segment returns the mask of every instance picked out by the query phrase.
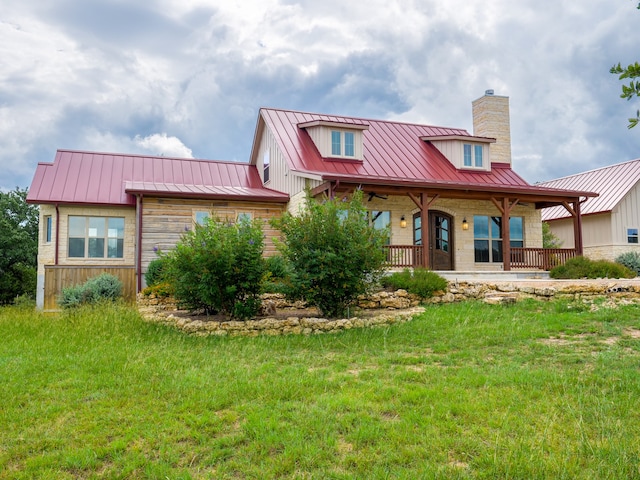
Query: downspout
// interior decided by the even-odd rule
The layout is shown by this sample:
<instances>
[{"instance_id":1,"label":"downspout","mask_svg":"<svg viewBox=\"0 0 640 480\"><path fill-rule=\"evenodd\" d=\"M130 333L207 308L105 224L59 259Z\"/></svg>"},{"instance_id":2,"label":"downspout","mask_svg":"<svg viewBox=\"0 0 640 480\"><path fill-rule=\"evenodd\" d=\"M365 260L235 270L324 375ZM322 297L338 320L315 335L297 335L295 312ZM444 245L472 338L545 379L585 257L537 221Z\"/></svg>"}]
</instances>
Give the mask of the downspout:
<instances>
[{"instance_id":1,"label":"downspout","mask_svg":"<svg viewBox=\"0 0 640 480\"><path fill-rule=\"evenodd\" d=\"M136 195L136 230L137 234L136 247L136 264L137 288L137 293L141 291L142 287L142 277L141 266L142 250L141 246L142 238L142 228L143 224L142 215L142 210L143 196L143 194Z\"/></svg>"},{"instance_id":2,"label":"downspout","mask_svg":"<svg viewBox=\"0 0 640 480\"><path fill-rule=\"evenodd\" d=\"M60 222L59 217L60 219L59 210L59 204L57 203L55 204L56 218L56 229L55 244L55 248L54 265L58 266L59 260L59 240Z\"/></svg>"}]
</instances>

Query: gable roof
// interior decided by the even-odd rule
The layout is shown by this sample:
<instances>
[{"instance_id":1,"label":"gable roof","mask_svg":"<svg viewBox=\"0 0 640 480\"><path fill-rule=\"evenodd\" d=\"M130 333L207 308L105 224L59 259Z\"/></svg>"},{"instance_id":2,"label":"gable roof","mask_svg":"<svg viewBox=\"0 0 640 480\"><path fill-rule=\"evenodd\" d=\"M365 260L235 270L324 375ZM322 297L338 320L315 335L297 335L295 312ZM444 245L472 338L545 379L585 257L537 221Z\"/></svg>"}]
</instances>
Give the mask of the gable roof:
<instances>
[{"instance_id":1,"label":"gable roof","mask_svg":"<svg viewBox=\"0 0 640 480\"><path fill-rule=\"evenodd\" d=\"M304 176L318 177L326 181L339 180L345 182L465 190L469 189L492 192L511 192L515 194L569 196L593 195L591 192L569 192L530 185L512 169L509 164L493 163L490 171L458 170L429 140L451 139L490 143L495 139L473 136L463 129L378 120L266 108L262 108L259 114L251 157L251 163L256 165L260 138L265 128L269 128L286 159L290 170ZM352 125L359 129L365 124L368 128L362 131L364 160L358 161L323 158L304 126L315 122L328 122L342 124L346 128Z\"/></svg>"},{"instance_id":2,"label":"gable roof","mask_svg":"<svg viewBox=\"0 0 640 480\"><path fill-rule=\"evenodd\" d=\"M232 199L266 201L286 203L290 196L264 187L255 167L245 163L106 153L66 150L58 150L53 163L39 163L27 196L27 202L39 204L49 203L135 206L135 194L144 194L154 196L187 197L213 199Z\"/></svg>"},{"instance_id":3,"label":"gable roof","mask_svg":"<svg viewBox=\"0 0 640 480\"><path fill-rule=\"evenodd\" d=\"M640 180L640 159L637 159L621 163L541 183L538 185L546 187L568 189L583 189L598 192L600 196L587 199L581 206L582 215L611 212L625 196ZM564 207L549 207L542 210L542 217L543 221L565 218L570 216Z\"/></svg>"}]
</instances>

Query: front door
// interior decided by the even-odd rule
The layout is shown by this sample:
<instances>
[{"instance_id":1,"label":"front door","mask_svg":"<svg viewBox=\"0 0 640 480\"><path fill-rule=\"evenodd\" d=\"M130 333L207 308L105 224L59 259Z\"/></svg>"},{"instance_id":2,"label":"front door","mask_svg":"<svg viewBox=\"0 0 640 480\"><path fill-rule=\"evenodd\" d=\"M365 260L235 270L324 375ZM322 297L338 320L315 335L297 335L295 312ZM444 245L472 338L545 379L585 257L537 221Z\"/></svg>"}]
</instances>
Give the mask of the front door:
<instances>
[{"instance_id":1,"label":"front door","mask_svg":"<svg viewBox=\"0 0 640 480\"><path fill-rule=\"evenodd\" d=\"M453 226L452 217L442 212L436 211L429 211L430 264L432 270L453 270Z\"/></svg>"}]
</instances>

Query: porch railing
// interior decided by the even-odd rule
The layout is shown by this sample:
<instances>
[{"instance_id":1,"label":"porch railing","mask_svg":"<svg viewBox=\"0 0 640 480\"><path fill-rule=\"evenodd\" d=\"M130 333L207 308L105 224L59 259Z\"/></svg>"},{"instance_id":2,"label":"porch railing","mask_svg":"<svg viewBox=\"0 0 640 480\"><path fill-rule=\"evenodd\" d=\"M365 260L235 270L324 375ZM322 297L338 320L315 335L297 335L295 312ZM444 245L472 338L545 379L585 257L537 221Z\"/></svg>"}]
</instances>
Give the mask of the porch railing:
<instances>
[{"instance_id":1,"label":"porch railing","mask_svg":"<svg viewBox=\"0 0 640 480\"><path fill-rule=\"evenodd\" d=\"M558 265L562 265L571 258L575 257L577 253L575 249L559 249L531 248L511 247L511 268L533 268L549 270Z\"/></svg>"},{"instance_id":2,"label":"porch railing","mask_svg":"<svg viewBox=\"0 0 640 480\"><path fill-rule=\"evenodd\" d=\"M549 270L557 265L561 265L571 258L575 257L577 253L575 249L555 249L511 247L511 269L536 269ZM389 266L398 268L411 267L419 267L423 266L422 246L410 245L389 245L384 247L387 252L387 261Z\"/></svg>"},{"instance_id":3,"label":"porch railing","mask_svg":"<svg viewBox=\"0 0 640 480\"><path fill-rule=\"evenodd\" d=\"M422 245L388 245L384 247L387 252L387 262L390 267L419 267L423 265L422 249Z\"/></svg>"}]
</instances>

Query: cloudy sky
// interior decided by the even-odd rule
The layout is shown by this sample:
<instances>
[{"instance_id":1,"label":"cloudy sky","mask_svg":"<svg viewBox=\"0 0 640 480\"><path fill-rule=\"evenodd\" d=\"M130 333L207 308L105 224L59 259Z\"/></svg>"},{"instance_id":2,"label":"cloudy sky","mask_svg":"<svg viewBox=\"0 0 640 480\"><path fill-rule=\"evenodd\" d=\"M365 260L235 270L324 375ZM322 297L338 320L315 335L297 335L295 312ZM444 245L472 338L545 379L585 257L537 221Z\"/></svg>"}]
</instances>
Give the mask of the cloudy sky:
<instances>
[{"instance_id":1,"label":"cloudy sky","mask_svg":"<svg viewBox=\"0 0 640 480\"><path fill-rule=\"evenodd\" d=\"M514 169L532 183L640 157L640 127L628 131L627 120L640 105L619 98L621 83L608 69L619 61L625 65L639 59L640 12L632 0L138 0L0 0L0 191L29 186L37 162L51 162L58 148L248 161L258 110L262 106L466 128L472 132L471 103L488 89L510 97Z\"/></svg>"}]
</instances>

